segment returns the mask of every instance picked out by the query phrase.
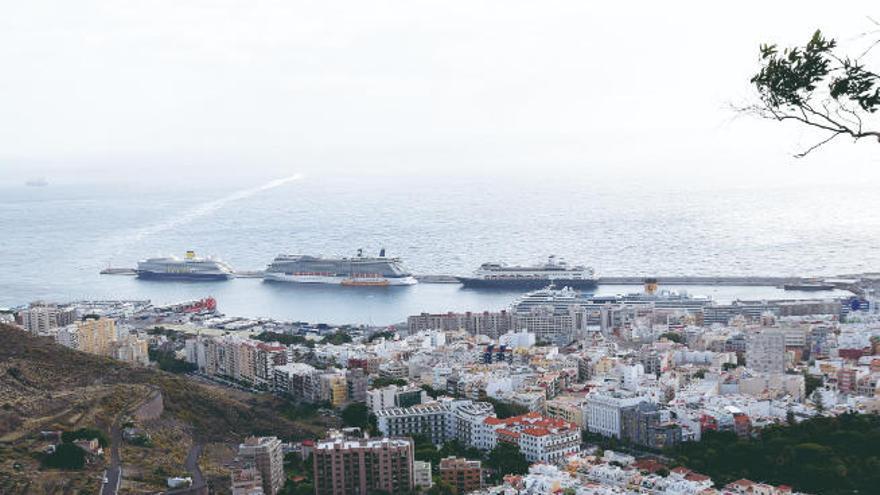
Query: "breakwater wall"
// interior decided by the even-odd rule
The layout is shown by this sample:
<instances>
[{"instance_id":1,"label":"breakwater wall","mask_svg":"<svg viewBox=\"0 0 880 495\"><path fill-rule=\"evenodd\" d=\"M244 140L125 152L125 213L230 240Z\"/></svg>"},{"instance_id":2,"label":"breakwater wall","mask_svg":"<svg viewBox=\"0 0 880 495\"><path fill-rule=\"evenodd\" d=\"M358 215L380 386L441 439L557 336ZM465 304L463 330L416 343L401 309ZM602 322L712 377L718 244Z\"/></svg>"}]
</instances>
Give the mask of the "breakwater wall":
<instances>
[{"instance_id":1,"label":"breakwater wall","mask_svg":"<svg viewBox=\"0 0 880 495\"><path fill-rule=\"evenodd\" d=\"M715 285L738 286L780 286L786 284L795 284L804 282L803 278L795 277L751 276L664 276L644 277L622 276L608 276L598 278L598 285L643 285L646 278L653 278L661 285Z\"/></svg>"},{"instance_id":2,"label":"breakwater wall","mask_svg":"<svg viewBox=\"0 0 880 495\"><path fill-rule=\"evenodd\" d=\"M609 276L598 278L598 285L643 285L646 278L655 278L660 285L716 285L739 286L780 286L786 284L793 284L805 282L803 278L797 277L747 276L661 276L648 277L644 276ZM450 275L415 275L420 283L458 283L457 277Z\"/></svg>"}]
</instances>

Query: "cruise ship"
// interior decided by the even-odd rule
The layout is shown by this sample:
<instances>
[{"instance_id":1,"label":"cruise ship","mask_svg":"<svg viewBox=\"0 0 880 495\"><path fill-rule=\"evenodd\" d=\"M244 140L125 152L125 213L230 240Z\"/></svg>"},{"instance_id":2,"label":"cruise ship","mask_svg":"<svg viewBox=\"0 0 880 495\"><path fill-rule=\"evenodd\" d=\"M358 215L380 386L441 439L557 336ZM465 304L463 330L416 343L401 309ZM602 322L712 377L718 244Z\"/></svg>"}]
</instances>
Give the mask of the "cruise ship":
<instances>
[{"instance_id":1,"label":"cruise ship","mask_svg":"<svg viewBox=\"0 0 880 495\"><path fill-rule=\"evenodd\" d=\"M197 257L194 251L187 251L184 260L173 256L167 257L150 258L138 262L136 273L139 278L148 279L206 280L226 280L234 276L234 270L225 262L207 257Z\"/></svg>"},{"instance_id":2,"label":"cruise ship","mask_svg":"<svg viewBox=\"0 0 880 495\"><path fill-rule=\"evenodd\" d=\"M418 282L403 265L400 259L386 257L385 250L381 249L377 257L363 256L363 250L359 249L356 256L327 258L307 255L294 255L284 254L277 256L265 271L264 280L268 281L321 284L334 284L346 286L400 286L413 285Z\"/></svg>"},{"instance_id":3,"label":"cruise ship","mask_svg":"<svg viewBox=\"0 0 880 495\"><path fill-rule=\"evenodd\" d=\"M472 277L459 277L460 282L467 288L519 289L530 290L543 288L552 285L582 290L596 288L597 282L594 271L591 267L580 266L569 266L566 262L551 255L545 264L534 266L509 266L502 263L483 263Z\"/></svg>"}]
</instances>

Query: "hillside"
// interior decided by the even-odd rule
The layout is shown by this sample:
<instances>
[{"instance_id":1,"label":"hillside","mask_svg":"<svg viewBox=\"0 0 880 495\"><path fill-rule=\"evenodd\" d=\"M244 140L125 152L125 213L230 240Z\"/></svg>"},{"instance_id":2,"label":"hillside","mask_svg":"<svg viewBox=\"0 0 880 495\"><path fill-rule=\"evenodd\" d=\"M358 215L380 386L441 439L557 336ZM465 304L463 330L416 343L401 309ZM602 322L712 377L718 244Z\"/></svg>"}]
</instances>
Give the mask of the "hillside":
<instances>
[{"instance_id":1,"label":"hillside","mask_svg":"<svg viewBox=\"0 0 880 495\"><path fill-rule=\"evenodd\" d=\"M0 493L95 493L100 483L97 479L104 467L104 459L99 459L81 471L70 472L41 469L41 452L49 443L39 435L44 430L96 428L110 435L111 425L131 416L136 409L159 392L164 406L160 416L138 423L154 438L150 446L124 446L122 462L126 474L122 492L134 493L147 492L160 488L165 476L185 474L185 456L194 444L204 445L209 452L230 452L228 445L236 443L249 434L270 434L292 439L316 437L327 427L319 421L293 421L277 413L282 407L282 402L268 395L254 395L196 382L189 378L151 369L137 368L109 359L77 352L55 344L51 339L34 337L16 328L0 325L0 476ZM204 455L201 464L206 476L222 476L220 466L205 465L212 456Z\"/></svg>"}]
</instances>

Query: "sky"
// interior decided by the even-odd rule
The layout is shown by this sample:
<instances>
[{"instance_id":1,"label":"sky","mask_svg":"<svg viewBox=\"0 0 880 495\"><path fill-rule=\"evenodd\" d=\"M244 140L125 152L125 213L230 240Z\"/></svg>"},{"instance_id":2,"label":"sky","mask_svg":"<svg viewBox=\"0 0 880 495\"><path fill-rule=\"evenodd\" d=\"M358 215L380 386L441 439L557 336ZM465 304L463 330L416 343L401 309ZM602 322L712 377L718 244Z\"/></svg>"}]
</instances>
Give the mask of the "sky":
<instances>
[{"instance_id":1,"label":"sky","mask_svg":"<svg viewBox=\"0 0 880 495\"><path fill-rule=\"evenodd\" d=\"M0 8L0 185L42 176L58 182L161 182L173 177L255 182L294 175L518 176L533 179L565 177L613 184L638 180L661 184L860 184L880 178L880 145L841 141L799 161L791 157L820 138L801 128L738 115L729 108L755 98L748 81L757 68L759 43L803 44L817 27L840 40L844 49L858 50L866 40L858 35L875 27L866 16L880 17L876 2L848 1L844 10L822 2L789 1L691 2L484 1L99 0L5 1Z\"/></svg>"}]
</instances>

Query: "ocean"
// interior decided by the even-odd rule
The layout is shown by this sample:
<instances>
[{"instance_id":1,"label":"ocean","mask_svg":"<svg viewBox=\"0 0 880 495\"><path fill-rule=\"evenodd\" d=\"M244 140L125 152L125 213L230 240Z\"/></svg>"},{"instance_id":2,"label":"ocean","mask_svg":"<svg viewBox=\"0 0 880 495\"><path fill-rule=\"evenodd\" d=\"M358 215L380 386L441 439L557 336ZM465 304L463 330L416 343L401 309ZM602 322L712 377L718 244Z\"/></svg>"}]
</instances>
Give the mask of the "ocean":
<instances>
[{"instance_id":1,"label":"ocean","mask_svg":"<svg viewBox=\"0 0 880 495\"><path fill-rule=\"evenodd\" d=\"M872 187L815 186L743 188L697 188L535 179L528 180L491 177L453 179L367 176L347 177L292 176L273 181L193 187L183 183L145 187L136 183L79 185L51 184L47 187L3 186L0 192L0 306L16 306L35 300L64 301L82 299L151 299L157 304L212 295L226 314L336 323L391 324L419 312L496 310L508 306L519 294L465 290L456 285L422 284L414 287L362 288L284 286L247 278L213 283L140 281L132 277L98 275L105 266L134 267L139 259L155 255L182 254L188 249L223 259L239 270L261 270L279 253L351 255L359 248L370 254L384 247L417 274L468 274L485 261L527 263L544 261L549 254L593 266L600 275L836 275L880 270L880 197ZM783 292L775 288L687 287L688 292L722 299L775 297ZM599 287L599 293L627 292L638 287Z\"/></svg>"}]
</instances>

